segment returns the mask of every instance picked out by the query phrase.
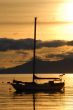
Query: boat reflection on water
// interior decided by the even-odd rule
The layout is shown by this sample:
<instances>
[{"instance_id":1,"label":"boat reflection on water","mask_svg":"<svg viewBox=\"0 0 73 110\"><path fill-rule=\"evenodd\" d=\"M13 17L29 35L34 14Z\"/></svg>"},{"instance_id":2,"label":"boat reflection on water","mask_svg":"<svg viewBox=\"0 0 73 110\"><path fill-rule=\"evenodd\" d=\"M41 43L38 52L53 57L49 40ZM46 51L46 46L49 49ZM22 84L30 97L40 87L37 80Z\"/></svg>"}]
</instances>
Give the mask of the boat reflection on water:
<instances>
[{"instance_id":1,"label":"boat reflection on water","mask_svg":"<svg viewBox=\"0 0 73 110\"><path fill-rule=\"evenodd\" d=\"M33 94L33 110L35 110L35 94Z\"/></svg>"},{"instance_id":2,"label":"boat reflection on water","mask_svg":"<svg viewBox=\"0 0 73 110\"><path fill-rule=\"evenodd\" d=\"M14 99L18 99L16 101L20 102L21 99L23 104L23 108L26 110L30 110L28 109L33 110L48 110L48 108L52 110L54 110L55 107L54 105L53 107L53 103L55 105L55 103L57 108L57 104L61 104L57 101L61 101L61 97L65 95L61 93L51 93L53 94L49 93L33 93L27 94L29 93L24 93L14 92L13 97ZM54 99L55 101L56 102L53 101ZM59 110L57 109L55 109L55 110ZM22 104L20 104L21 105L22 107ZM52 109L50 108L54 108Z\"/></svg>"},{"instance_id":3,"label":"boat reflection on water","mask_svg":"<svg viewBox=\"0 0 73 110\"><path fill-rule=\"evenodd\" d=\"M25 106L24 108L26 108L26 109L29 108L30 110L31 106L32 106L32 110L36 110L36 103L37 101L36 100L37 99L36 96L37 94L34 94L34 93L31 94L28 96L28 93L24 94L23 93L15 92L13 93L13 99L18 99L18 97L23 97L19 99L22 99L24 97L24 102L26 100L27 103L27 100L29 101L29 103L32 102L32 105L31 106L27 106L27 104L24 104ZM26 97L27 97L27 100L26 100ZM25 96L26 95L26 96ZM30 96L31 96L31 97ZM31 100L30 100L31 99Z\"/></svg>"}]
</instances>

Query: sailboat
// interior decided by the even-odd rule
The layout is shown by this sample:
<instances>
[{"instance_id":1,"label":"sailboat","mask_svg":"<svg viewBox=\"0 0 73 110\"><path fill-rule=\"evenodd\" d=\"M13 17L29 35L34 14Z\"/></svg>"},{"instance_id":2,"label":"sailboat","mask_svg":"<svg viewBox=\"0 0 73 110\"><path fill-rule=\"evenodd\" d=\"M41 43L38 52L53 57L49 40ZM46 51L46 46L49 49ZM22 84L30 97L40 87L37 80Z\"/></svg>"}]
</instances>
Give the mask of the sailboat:
<instances>
[{"instance_id":1,"label":"sailboat","mask_svg":"<svg viewBox=\"0 0 73 110\"><path fill-rule=\"evenodd\" d=\"M62 78L54 78L56 77L52 78L41 78L36 76L35 73L35 69L36 57L35 52L36 54L36 23L37 19L35 16L34 27L34 42L33 57L33 81L31 82L25 82L19 81L14 79L12 82L13 83L10 83L17 92L27 92L31 93L38 92L56 92L60 91L64 89L64 84L65 84L63 80L62 82ZM40 84L36 83L36 80L40 79L38 80L44 79L42 80L46 79L50 80L46 83Z\"/></svg>"}]
</instances>

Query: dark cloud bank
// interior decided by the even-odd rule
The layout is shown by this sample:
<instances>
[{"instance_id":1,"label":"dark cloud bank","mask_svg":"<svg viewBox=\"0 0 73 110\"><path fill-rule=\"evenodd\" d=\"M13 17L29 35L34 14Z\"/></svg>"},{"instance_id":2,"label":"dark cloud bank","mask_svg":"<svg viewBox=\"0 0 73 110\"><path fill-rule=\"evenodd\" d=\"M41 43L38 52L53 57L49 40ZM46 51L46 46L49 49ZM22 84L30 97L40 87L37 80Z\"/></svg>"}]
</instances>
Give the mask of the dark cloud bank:
<instances>
[{"instance_id":1,"label":"dark cloud bank","mask_svg":"<svg viewBox=\"0 0 73 110\"><path fill-rule=\"evenodd\" d=\"M4 38L0 38L0 51L13 50L26 49L33 49L33 39L28 38L26 39L21 39L17 40ZM57 40L49 41L45 41L37 40L37 47L36 45L37 48L48 47L57 47L67 45L69 46L73 46L73 41L67 41Z\"/></svg>"}]
</instances>

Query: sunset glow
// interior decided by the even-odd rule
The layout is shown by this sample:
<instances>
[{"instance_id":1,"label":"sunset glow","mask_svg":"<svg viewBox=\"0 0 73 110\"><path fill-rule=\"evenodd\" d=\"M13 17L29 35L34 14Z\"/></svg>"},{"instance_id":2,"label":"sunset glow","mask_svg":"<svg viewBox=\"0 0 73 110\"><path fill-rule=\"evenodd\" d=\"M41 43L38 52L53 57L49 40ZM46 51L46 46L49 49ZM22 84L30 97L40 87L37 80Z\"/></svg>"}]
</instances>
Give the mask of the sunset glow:
<instances>
[{"instance_id":1,"label":"sunset glow","mask_svg":"<svg viewBox=\"0 0 73 110\"><path fill-rule=\"evenodd\" d=\"M59 8L58 9L58 14L57 19L61 19L61 20L69 22L73 22L73 13L72 15L73 11L73 3L63 3L65 4L60 4Z\"/></svg>"},{"instance_id":2,"label":"sunset glow","mask_svg":"<svg viewBox=\"0 0 73 110\"><path fill-rule=\"evenodd\" d=\"M33 38L34 24L34 18L36 15L37 19L37 39L46 40L73 40L73 7L73 1L71 0L50 0L34 0L36 1L30 0L31 1L27 0L28 1L22 0L12 0L14 1L8 0L3 0L1 1L0 2L0 38L9 38L18 39Z\"/></svg>"},{"instance_id":3,"label":"sunset glow","mask_svg":"<svg viewBox=\"0 0 73 110\"><path fill-rule=\"evenodd\" d=\"M58 7L58 12L57 19L60 19L62 21L73 22L73 13L72 15L73 11L73 2L68 2L66 3L60 4L59 9Z\"/></svg>"}]
</instances>

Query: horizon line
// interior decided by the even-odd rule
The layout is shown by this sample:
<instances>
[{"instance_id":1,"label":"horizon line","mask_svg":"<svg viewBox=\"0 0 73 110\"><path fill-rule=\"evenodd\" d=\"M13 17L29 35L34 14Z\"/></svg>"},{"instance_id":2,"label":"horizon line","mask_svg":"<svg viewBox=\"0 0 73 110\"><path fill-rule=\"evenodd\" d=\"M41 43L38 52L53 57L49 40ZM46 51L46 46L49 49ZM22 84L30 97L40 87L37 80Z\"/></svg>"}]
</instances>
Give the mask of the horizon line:
<instances>
[{"instance_id":1,"label":"horizon line","mask_svg":"<svg viewBox=\"0 0 73 110\"><path fill-rule=\"evenodd\" d=\"M73 21L49 21L45 22L41 21L43 22L37 21L38 24L53 24L51 25L56 24L73 24ZM28 24L33 24L35 22L0 22L0 25L20 25L25 24L30 25Z\"/></svg>"}]
</instances>

